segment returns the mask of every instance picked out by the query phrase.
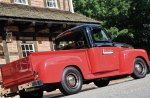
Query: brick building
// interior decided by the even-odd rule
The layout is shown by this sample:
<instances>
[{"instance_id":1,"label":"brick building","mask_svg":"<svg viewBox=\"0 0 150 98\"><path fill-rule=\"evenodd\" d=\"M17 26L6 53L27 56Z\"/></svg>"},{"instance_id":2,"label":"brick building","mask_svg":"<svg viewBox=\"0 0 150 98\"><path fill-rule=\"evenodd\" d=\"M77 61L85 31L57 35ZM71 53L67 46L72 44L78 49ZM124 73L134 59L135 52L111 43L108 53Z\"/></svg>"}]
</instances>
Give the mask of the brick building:
<instances>
[{"instance_id":1,"label":"brick building","mask_svg":"<svg viewBox=\"0 0 150 98\"><path fill-rule=\"evenodd\" d=\"M39 51L50 51L54 50L53 39L57 35L65 30L75 26L78 25L88 23L93 23L98 24L99 22L85 16L74 13L72 2L72 0L0 0L0 64L3 64L8 63L28 55L27 54L30 52Z\"/></svg>"}]
</instances>

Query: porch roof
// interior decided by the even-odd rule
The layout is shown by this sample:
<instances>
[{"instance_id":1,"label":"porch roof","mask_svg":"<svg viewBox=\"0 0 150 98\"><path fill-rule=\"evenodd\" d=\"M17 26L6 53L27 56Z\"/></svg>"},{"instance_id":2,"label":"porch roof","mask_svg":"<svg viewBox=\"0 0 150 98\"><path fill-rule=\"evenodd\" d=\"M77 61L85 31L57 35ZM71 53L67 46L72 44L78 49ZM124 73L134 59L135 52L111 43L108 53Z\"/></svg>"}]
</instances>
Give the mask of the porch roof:
<instances>
[{"instance_id":1,"label":"porch roof","mask_svg":"<svg viewBox=\"0 0 150 98\"><path fill-rule=\"evenodd\" d=\"M69 11L64 11L56 9L44 8L30 6L26 5L14 4L0 3L0 19L6 19L19 20L23 21L21 20L28 21L26 20L33 21L50 22L55 22L76 23L90 23L99 24L100 22L85 16L80 14L68 12Z\"/></svg>"}]
</instances>

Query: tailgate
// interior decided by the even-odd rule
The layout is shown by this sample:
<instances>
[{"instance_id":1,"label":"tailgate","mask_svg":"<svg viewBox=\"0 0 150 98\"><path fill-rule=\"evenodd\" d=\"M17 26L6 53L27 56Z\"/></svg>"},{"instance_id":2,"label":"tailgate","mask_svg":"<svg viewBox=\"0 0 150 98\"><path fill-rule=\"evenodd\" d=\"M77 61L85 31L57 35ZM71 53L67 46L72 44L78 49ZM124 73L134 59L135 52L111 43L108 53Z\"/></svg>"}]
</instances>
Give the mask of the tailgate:
<instances>
[{"instance_id":1,"label":"tailgate","mask_svg":"<svg viewBox=\"0 0 150 98\"><path fill-rule=\"evenodd\" d=\"M22 84L29 82L33 80L34 80L33 69L31 65L29 57L25 57L27 58L23 58L13 62L5 65L3 66L2 66L1 70L2 76L3 86L4 88L8 88Z\"/></svg>"}]
</instances>

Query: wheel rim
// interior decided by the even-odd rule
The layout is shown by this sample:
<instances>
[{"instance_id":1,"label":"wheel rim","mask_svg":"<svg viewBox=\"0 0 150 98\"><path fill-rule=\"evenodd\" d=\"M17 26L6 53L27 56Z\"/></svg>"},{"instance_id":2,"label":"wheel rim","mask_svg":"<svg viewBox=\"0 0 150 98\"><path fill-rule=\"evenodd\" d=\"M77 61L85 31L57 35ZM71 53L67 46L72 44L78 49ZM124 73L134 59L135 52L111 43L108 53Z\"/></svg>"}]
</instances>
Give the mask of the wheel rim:
<instances>
[{"instance_id":1,"label":"wheel rim","mask_svg":"<svg viewBox=\"0 0 150 98\"><path fill-rule=\"evenodd\" d=\"M66 78L67 84L70 88L74 88L78 87L79 81L79 79L76 74L72 73L71 73L69 74L68 74Z\"/></svg>"},{"instance_id":2,"label":"wheel rim","mask_svg":"<svg viewBox=\"0 0 150 98\"><path fill-rule=\"evenodd\" d=\"M141 75L145 74L145 67L143 63L141 62L139 62L135 64L135 70L137 74Z\"/></svg>"}]
</instances>

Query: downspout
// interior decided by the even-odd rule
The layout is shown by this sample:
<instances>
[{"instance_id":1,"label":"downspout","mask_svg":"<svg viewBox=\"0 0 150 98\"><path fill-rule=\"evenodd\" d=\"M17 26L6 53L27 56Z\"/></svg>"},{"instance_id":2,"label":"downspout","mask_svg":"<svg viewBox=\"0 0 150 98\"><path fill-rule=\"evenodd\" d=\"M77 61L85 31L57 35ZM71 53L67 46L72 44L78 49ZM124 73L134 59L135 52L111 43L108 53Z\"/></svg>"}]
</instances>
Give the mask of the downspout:
<instances>
[{"instance_id":1,"label":"downspout","mask_svg":"<svg viewBox=\"0 0 150 98\"><path fill-rule=\"evenodd\" d=\"M74 1L70 0L69 1L70 12L74 13L73 2Z\"/></svg>"}]
</instances>

